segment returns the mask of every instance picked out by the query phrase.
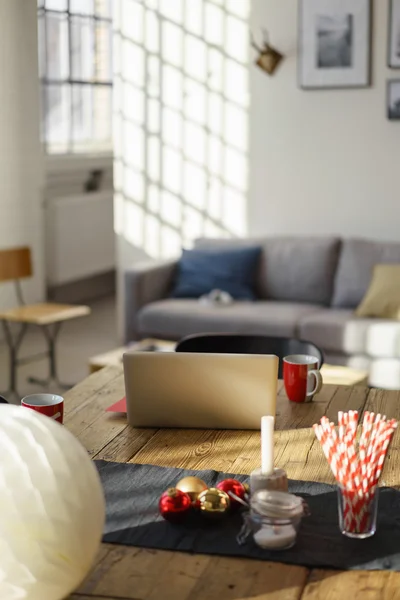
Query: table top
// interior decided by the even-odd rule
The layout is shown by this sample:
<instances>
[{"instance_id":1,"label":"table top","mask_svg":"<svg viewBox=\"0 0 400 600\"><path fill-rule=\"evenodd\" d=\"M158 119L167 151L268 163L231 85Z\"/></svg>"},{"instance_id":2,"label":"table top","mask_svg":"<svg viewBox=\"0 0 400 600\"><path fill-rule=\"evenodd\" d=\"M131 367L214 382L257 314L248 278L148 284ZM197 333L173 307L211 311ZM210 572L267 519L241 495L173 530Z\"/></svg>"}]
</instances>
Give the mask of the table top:
<instances>
[{"instance_id":1,"label":"table top","mask_svg":"<svg viewBox=\"0 0 400 600\"><path fill-rule=\"evenodd\" d=\"M123 354L128 351L141 351L146 350L151 346L156 346L164 351L174 351L177 343L155 338L146 338L130 344L126 346L122 346L89 358L89 372L93 373L107 366L116 366L122 364ZM349 385L362 384L367 385L368 375L367 371L344 366L330 365L325 363L320 369L324 383L340 385Z\"/></svg>"},{"instance_id":2,"label":"table top","mask_svg":"<svg viewBox=\"0 0 400 600\"><path fill-rule=\"evenodd\" d=\"M69 600L170 600L247 600L341 600L349 598L400 600L400 573L351 571L339 572L293 566L254 560L188 554L107 544L102 544L97 562L87 580ZM123 415L105 412L106 408L124 396L122 366L110 366L90 376L65 395L65 425L83 443L92 458L123 462L144 463L193 469L212 469L248 474L260 464L260 433L251 431L140 429L131 428ZM363 386L347 386L325 385L312 404L296 404L288 402L281 381L278 390L275 442L276 465L286 470L290 478L328 482L334 482L330 470L310 427L324 415L336 421L338 410L372 410L400 420L400 392L369 389ZM400 434L396 431L380 484L400 486Z\"/></svg>"},{"instance_id":3,"label":"table top","mask_svg":"<svg viewBox=\"0 0 400 600\"><path fill-rule=\"evenodd\" d=\"M93 373L107 366L116 365L122 365L123 354L128 351L145 351L149 349L149 347L155 346L163 351L174 351L176 346L176 342L154 338L146 338L137 342L133 342L128 345L118 347L111 350L89 358L89 372Z\"/></svg>"}]
</instances>

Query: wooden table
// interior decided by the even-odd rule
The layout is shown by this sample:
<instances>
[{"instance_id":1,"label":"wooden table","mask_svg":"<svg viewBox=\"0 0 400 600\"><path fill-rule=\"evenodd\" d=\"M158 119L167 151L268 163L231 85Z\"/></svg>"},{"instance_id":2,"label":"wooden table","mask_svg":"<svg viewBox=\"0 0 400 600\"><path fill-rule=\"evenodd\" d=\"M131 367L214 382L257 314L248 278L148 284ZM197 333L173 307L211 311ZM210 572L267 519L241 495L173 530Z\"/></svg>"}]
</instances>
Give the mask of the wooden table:
<instances>
[{"instance_id":1,"label":"wooden table","mask_svg":"<svg viewBox=\"0 0 400 600\"><path fill-rule=\"evenodd\" d=\"M90 374L109 366L117 366L122 364L122 359L125 352L134 350L139 351L147 350L150 346L156 346L163 351L175 351L176 343L171 341L153 338L147 338L129 345L119 347L95 356L90 357L88 365ZM320 368L324 383L339 385L367 385L368 375L368 371L342 366L325 364Z\"/></svg>"},{"instance_id":2,"label":"wooden table","mask_svg":"<svg viewBox=\"0 0 400 600\"><path fill-rule=\"evenodd\" d=\"M262 561L180 553L104 544L100 550L97 563L88 579L70 600L292 600L400 600L400 573L351 571L341 572L306 568ZM198 469L209 468L247 474L259 464L260 432L242 431L189 430L134 429L127 426L125 416L105 412L105 408L124 396L122 369L118 366L111 366L93 374L68 393L65 400L65 424L84 444L92 458ZM391 417L400 418L400 392L372 390L362 386L353 387L325 385L312 404L290 404L280 383L278 397L275 442L276 464L286 469L290 478L328 482L333 481L328 465L309 427L325 414L336 420L338 410L358 409L361 413L366 409L384 413ZM400 485L400 431L395 435L381 481L388 485Z\"/></svg>"}]
</instances>

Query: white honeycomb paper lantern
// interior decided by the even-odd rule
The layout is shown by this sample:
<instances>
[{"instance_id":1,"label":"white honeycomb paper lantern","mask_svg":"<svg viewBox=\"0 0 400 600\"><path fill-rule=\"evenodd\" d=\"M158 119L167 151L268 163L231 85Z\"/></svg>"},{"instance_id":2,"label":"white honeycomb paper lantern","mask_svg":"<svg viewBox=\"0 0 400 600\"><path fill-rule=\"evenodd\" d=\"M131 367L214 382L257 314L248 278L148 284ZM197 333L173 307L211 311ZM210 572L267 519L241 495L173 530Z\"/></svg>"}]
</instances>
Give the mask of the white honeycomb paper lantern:
<instances>
[{"instance_id":1,"label":"white honeycomb paper lantern","mask_svg":"<svg viewBox=\"0 0 400 600\"><path fill-rule=\"evenodd\" d=\"M100 544L105 518L104 496L97 471L84 448L67 429L50 418L26 408L8 405L0 405L0 600L22 599L29 600L61 600L77 588L89 572Z\"/></svg>"}]
</instances>

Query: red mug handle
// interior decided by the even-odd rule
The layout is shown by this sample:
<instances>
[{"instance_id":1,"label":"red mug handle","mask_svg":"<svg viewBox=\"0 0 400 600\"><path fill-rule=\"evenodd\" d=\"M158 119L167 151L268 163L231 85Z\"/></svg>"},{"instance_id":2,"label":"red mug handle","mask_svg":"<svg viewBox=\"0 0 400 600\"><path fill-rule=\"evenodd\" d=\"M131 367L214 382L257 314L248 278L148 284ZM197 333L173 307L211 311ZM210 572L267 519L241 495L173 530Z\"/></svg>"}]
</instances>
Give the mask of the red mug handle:
<instances>
[{"instance_id":1,"label":"red mug handle","mask_svg":"<svg viewBox=\"0 0 400 600\"><path fill-rule=\"evenodd\" d=\"M311 392L307 393L307 398L311 398L321 390L323 383L322 376L319 370L315 369L317 370L310 370L308 373L308 377L313 376L315 379L315 386L313 390Z\"/></svg>"}]
</instances>

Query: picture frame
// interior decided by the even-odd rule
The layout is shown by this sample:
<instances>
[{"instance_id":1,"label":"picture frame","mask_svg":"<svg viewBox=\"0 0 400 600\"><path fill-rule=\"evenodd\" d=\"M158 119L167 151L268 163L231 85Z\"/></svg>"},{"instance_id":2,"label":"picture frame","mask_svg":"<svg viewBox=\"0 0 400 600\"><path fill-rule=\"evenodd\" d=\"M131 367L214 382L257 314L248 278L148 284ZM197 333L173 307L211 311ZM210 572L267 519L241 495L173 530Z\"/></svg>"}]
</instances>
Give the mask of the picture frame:
<instances>
[{"instance_id":1,"label":"picture frame","mask_svg":"<svg viewBox=\"0 0 400 600\"><path fill-rule=\"evenodd\" d=\"M388 119L393 121L396 120L400 121L400 79L393 79L387 81L387 115Z\"/></svg>"},{"instance_id":2,"label":"picture frame","mask_svg":"<svg viewBox=\"0 0 400 600\"><path fill-rule=\"evenodd\" d=\"M390 4L389 4L388 45L388 67L395 69L400 69L400 0L389 0Z\"/></svg>"},{"instance_id":3,"label":"picture frame","mask_svg":"<svg viewBox=\"0 0 400 600\"><path fill-rule=\"evenodd\" d=\"M330 89L365 88L371 86L371 46L372 0L299 0L298 68L299 86L303 89Z\"/></svg>"}]
</instances>

